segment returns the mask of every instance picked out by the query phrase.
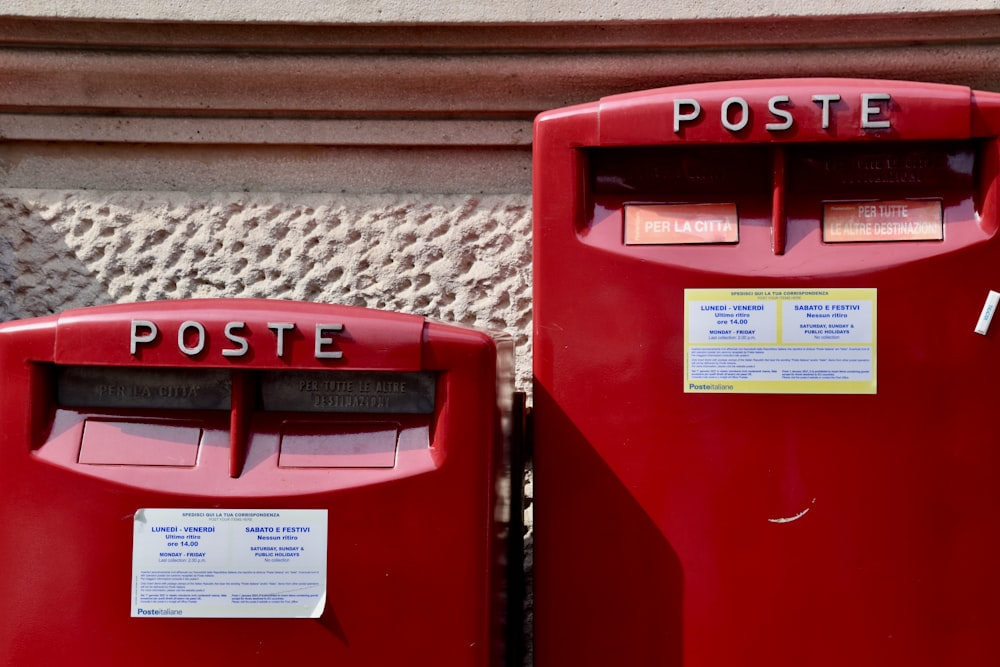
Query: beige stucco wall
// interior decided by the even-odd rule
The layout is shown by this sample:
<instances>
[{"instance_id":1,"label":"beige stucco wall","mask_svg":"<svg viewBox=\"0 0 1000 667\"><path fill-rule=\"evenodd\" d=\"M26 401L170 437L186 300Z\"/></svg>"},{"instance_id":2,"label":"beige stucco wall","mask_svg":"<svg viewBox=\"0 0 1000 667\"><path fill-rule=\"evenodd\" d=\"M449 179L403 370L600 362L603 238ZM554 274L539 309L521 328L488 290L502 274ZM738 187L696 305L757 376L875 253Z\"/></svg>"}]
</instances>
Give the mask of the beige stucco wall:
<instances>
[{"instance_id":1,"label":"beige stucco wall","mask_svg":"<svg viewBox=\"0 0 1000 667\"><path fill-rule=\"evenodd\" d=\"M844 0L840 2L825 0L757 0L740 2L732 0L684 0L672 2L658 2L654 0L618 0L608 3L596 3L583 0L562 0L498 2L465 2L458 0L423 0L419 2L392 0L316 2L311 0L244 0L240 2L207 3L196 0L172 0L167 2L116 0L10 0L2 12L16 15L143 20L238 21L332 23L406 23L613 21L664 20L826 15L883 14L998 9L1000 5L994 0Z\"/></svg>"}]
</instances>

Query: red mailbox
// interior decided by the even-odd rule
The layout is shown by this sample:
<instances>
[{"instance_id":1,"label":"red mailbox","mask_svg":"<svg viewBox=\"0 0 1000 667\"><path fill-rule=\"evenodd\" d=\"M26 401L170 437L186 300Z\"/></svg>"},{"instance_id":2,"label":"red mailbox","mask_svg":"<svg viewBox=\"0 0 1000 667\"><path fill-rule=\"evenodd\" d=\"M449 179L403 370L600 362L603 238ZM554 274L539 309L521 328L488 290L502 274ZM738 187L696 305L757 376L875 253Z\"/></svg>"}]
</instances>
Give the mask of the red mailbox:
<instances>
[{"instance_id":1,"label":"red mailbox","mask_svg":"<svg viewBox=\"0 0 1000 667\"><path fill-rule=\"evenodd\" d=\"M198 300L93 307L0 326L0 526L0 593L5 609L0 622L0 651L9 665L364 665L424 664L481 666L501 664L506 523L510 470L505 434L511 399L512 344L508 338L425 321L421 317L326 305L256 300Z\"/></svg>"},{"instance_id":2,"label":"red mailbox","mask_svg":"<svg viewBox=\"0 0 1000 667\"><path fill-rule=\"evenodd\" d=\"M537 665L683 665L687 667L979 666L1000 664L1000 574L995 516L1000 507L1000 448L990 419L995 409L993 379L1000 371L1000 332L987 328L1000 286L997 187L1000 158L1000 96L956 86L855 79L789 79L692 85L626 94L543 114L536 120L534 161L535 391L535 653Z\"/></svg>"}]
</instances>

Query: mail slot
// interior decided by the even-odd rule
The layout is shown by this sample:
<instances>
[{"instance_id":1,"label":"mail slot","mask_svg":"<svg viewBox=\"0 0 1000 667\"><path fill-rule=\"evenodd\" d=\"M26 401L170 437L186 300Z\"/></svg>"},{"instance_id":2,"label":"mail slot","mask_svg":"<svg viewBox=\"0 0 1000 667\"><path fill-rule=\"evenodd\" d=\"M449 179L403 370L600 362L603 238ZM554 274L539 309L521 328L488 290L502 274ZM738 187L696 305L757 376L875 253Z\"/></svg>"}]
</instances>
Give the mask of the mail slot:
<instances>
[{"instance_id":1,"label":"mail slot","mask_svg":"<svg viewBox=\"0 0 1000 667\"><path fill-rule=\"evenodd\" d=\"M145 303L87 308L0 325L0 562L0 593L5 609L0 627L0 651L10 665L170 665L382 664L499 665L504 659L505 590L511 475L512 344L509 337L426 321L423 317L356 308L280 301L219 299Z\"/></svg>"},{"instance_id":2,"label":"mail slot","mask_svg":"<svg viewBox=\"0 0 1000 667\"><path fill-rule=\"evenodd\" d=\"M1000 96L956 86L893 81L824 78L720 82L643 91L544 113L536 120L534 152L535 656L537 665L840 666L986 665L1000 662L994 629L1000 624L1000 571L994 562L1000 538L990 527L1000 504L1000 453L992 427L1000 332L989 327L1000 283L997 196Z\"/></svg>"}]
</instances>

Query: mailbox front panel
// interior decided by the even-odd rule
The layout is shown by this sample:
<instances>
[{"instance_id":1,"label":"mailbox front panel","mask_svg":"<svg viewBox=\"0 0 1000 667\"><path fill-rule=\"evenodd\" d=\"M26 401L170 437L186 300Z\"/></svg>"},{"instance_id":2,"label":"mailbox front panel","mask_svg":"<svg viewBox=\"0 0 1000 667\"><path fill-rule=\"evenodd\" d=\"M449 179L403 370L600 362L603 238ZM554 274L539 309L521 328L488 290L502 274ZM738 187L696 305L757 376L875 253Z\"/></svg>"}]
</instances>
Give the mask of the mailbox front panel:
<instances>
[{"instance_id":1,"label":"mailbox front panel","mask_svg":"<svg viewBox=\"0 0 1000 667\"><path fill-rule=\"evenodd\" d=\"M10 665L249 665L396 665L400 664L495 665L502 659L504 509L510 473L502 426L509 408L511 349L508 339L406 316L339 306L250 300L201 300L98 307L0 326L0 420L0 592L6 608L0 627L0 651Z\"/></svg>"},{"instance_id":2,"label":"mailbox front panel","mask_svg":"<svg viewBox=\"0 0 1000 667\"><path fill-rule=\"evenodd\" d=\"M997 290L997 96L957 87L886 81L801 79L705 84L636 93L542 114L535 125L535 664L795 667L989 665L1000 661L1000 571L994 562L1000 539L991 526L1000 502L1000 450L990 422L995 402L991 378L1000 370L996 325L983 336L974 331L990 290Z\"/></svg>"}]
</instances>

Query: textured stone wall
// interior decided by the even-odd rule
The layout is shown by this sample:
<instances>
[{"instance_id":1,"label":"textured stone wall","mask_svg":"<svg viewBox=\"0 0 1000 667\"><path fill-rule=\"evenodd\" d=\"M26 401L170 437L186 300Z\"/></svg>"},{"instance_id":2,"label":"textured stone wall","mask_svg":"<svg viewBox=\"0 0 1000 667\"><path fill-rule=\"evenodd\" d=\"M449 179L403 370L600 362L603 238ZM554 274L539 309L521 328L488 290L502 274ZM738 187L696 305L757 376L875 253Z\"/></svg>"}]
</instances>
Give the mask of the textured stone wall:
<instances>
[{"instance_id":1,"label":"textured stone wall","mask_svg":"<svg viewBox=\"0 0 1000 667\"><path fill-rule=\"evenodd\" d=\"M336 303L421 314L439 320L512 333L516 338L518 388L530 389L531 267L529 198L524 195L459 196L447 195L293 195L270 193L214 193L69 191L0 189L0 285L0 321L45 315L69 308L108 303L203 297L258 297Z\"/></svg>"},{"instance_id":2,"label":"textured stone wall","mask_svg":"<svg viewBox=\"0 0 1000 667\"><path fill-rule=\"evenodd\" d=\"M701 18L710 19L780 15L796 15L866 13L892 13L951 10L980 10L991 3L986 0L844 0L834 3L827 0L755 0L751 2L733 2L729 0L675 0L669 3L650 0L616 0L610 3L596 3L585 0L547 0L541 3L522 0L501 3L467 2L456 0L423 0L419 3L394 0L371 0L363 3L340 0L313 3L306 0L242 0L238 2L207 3L188 0L157 2L150 0L7 0L6 11L17 14L82 18L101 17L120 19L227 21L288 21L347 23L434 22L503 22L653 20Z\"/></svg>"}]
</instances>

